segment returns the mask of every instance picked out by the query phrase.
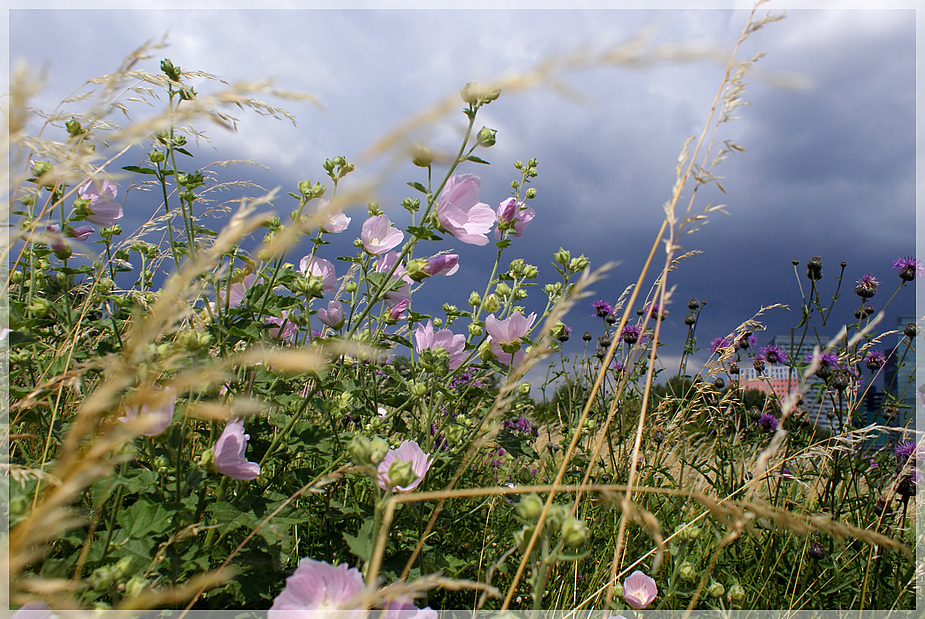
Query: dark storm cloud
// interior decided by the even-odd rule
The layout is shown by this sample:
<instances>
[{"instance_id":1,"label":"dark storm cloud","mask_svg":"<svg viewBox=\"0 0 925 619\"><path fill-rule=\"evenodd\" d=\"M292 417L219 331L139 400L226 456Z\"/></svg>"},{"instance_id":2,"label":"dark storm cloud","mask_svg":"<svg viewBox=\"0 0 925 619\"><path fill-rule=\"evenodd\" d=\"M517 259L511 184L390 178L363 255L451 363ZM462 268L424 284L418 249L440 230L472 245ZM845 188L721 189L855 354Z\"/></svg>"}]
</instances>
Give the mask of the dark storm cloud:
<instances>
[{"instance_id":1,"label":"dark storm cloud","mask_svg":"<svg viewBox=\"0 0 925 619\"><path fill-rule=\"evenodd\" d=\"M677 288L665 330L666 358L680 350L688 297L707 299L699 331L702 354L711 338L728 333L764 305L781 302L796 306L801 298L790 260L800 259L799 277L809 256L824 257L826 293L831 295L840 260L848 262L841 302L851 314L854 280L869 271L896 286L889 262L898 255L914 255L915 60L914 13L898 11L792 11L787 19L754 35L742 51L743 57L767 51L757 67L769 72L802 73L813 80L810 90L787 90L750 78L739 120L725 126L720 139L733 138L747 149L720 165L726 191L700 190L695 212L710 202L725 203L731 215L713 214L701 232L680 238L683 249L703 252L684 261L668 280ZM250 158L269 165L270 172L241 172L265 186L292 190L299 179L321 180L323 158L341 154L357 159L373 140L415 112L473 80L486 80L508 71L527 71L546 58L580 46L604 47L625 41L649 23L656 24L655 41L731 49L746 18L745 11L12 11L11 52L51 66L51 83L67 93L91 76L110 71L143 40L158 40L170 29L169 47L143 68L156 72L156 60L166 55L185 68L211 72L229 80L273 77L279 87L317 94L324 107L276 101L297 115L298 127L244 114L237 134L206 128L216 150L199 150L197 166L215 159ZM521 257L541 267L541 281L552 281L551 254L561 246L589 256L596 265L613 259L621 263L569 319L575 330L571 347L581 350L580 331L603 329L591 316L590 301L599 297L613 302L638 275L662 218L662 208L674 181L674 167L684 139L701 131L724 67L702 61L640 69L588 69L563 78L583 98L576 102L547 89L505 93L480 114L479 122L499 130L497 146L483 154L492 167L470 165L461 170L482 175L482 200L496 208L515 177L512 160L539 159L537 217L504 258ZM444 300L464 307L470 290L483 290L495 256L493 248L469 247L449 238L421 249L424 255L450 247L461 254L461 269L453 278L428 282L415 300L417 310L437 311ZM399 201L413 192L403 182L421 179L421 172L407 164L377 192L379 202L395 220L404 221ZM457 112L418 135L436 149L454 150L466 119ZM329 249L332 255L349 254L365 213L361 205L347 234ZM799 321L794 311L769 313L769 338ZM911 312L911 293L905 289L893 304ZM274 206L284 215L293 204L284 196ZM545 299L538 293L527 306L541 311ZM106 32L106 37L78 37L73 32ZM372 162L355 176L381 169ZM65 47L49 46L48 41L74 41ZM653 269L665 258L660 246Z\"/></svg>"}]
</instances>

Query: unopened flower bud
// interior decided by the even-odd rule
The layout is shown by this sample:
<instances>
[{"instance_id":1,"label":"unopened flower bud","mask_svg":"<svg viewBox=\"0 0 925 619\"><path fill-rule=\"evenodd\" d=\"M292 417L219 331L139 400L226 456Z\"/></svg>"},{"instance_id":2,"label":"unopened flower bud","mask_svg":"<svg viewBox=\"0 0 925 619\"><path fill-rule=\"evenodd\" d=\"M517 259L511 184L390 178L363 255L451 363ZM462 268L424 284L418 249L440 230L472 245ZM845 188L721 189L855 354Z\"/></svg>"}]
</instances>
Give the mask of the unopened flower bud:
<instances>
[{"instance_id":1,"label":"unopened flower bud","mask_svg":"<svg viewBox=\"0 0 925 619\"><path fill-rule=\"evenodd\" d=\"M393 486L401 487L408 486L417 480L420 477L414 472L411 460L397 460L389 466L388 475L389 480Z\"/></svg>"},{"instance_id":2,"label":"unopened flower bud","mask_svg":"<svg viewBox=\"0 0 925 619\"><path fill-rule=\"evenodd\" d=\"M419 167L426 167L430 166L434 159L433 152L423 144L418 142L413 144L411 148L412 163Z\"/></svg>"},{"instance_id":3,"label":"unopened flower bud","mask_svg":"<svg viewBox=\"0 0 925 619\"><path fill-rule=\"evenodd\" d=\"M470 295L468 299L468 304L473 307L477 307L481 305L482 301L480 296L477 292L473 291Z\"/></svg>"},{"instance_id":4,"label":"unopened flower bud","mask_svg":"<svg viewBox=\"0 0 925 619\"><path fill-rule=\"evenodd\" d=\"M820 256L815 256L808 261L807 266L807 278L814 281L820 280L822 276L822 260Z\"/></svg>"},{"instance_id":5,"label":"unopened flower bud","mask_svg":"<svg viewBox=\"0 0 925 619\"><path fill-rule=\"evenodd\" d=\"M535 527L525 525L524 527L514 533L514 541L521 552L525 551L528 543L533 534Z\"/></svg>"},{"instance_id":6,"label":"unopened flower bud","mask_svg":"<svg viewBox=\"0 0 925 619\"><path fill-rule=\"evenodd\" d=\"M562 248L554 254L554 258L555 262L561 265L565 265L569 263L570 259L571 259L569 251Z\"/></svg>"},{"instance_id":7,"label":"unopened flower bud","mask_svg":"<svg viewBox=\"0 0 925 619\"><path fill-rule=\"evenodd\" d=\"M512 291L509 285L504 282L502 282L497 285L495 290L496 294L502 297L508 297Z\"/></svg>"},{"instance_id":8,"label":"unopened flower bud","mask_svg":"<svg viewBox=\"0 0 925 619\"><path fill-rule=\"evenodd\" d=\"M720 583L716 581L712 581L706 590L707 595L714 598L718 598L722 597L725 593L725 587Z\"/></svg>"},{"instance_id":9,"label":"unopened flower bud","mask_svg":"<svg viewBox=\"0 0 925 619\"><path fill-rule=\"evenodd\" d=\"M729 602L734 604L738 604L744 601L746 597L746 592L744 588L741 584L737 583L731 586L727 595Z\"/></svg>"},{"instance_id":10,"label":"unopened flower bud","mask_svg":"<svg viewBox=\"0 0 925 619\"><path fill-rule=\"evenodd\" d=\"M678 574L681 579L689 582L695 580L697 576L697 571L693 564L689 562L685 561L679 566L678 570Z\"/></svg>"},{"instance_id":11,"label":"unopened flower bud","mask_svg":"<svg viewBox=\"0 0 925 619\"><path fill-rule=\"evenodd\" d=\"M477 134L477 141L480 146L487 147L493 146L496 142L496 131L483 126Z\"/></svg>"},{"instance_id":12,"label":"unopened flower bud","mask_svg":"<svg viewBox=\"0 0 925 619\"><path fill-rule=\"evenodd\" d=\"M526 190L525 196L527 199L531 199L535 198L537 194L537 190L534 188L530 188Z\"/></svg>"},{"instance_id":13,"label":"unopened flower bud","mask_svg":"<svg viewBox=\"0 0 925 619\"><path fill-rule=\"evenodd\" d=\"M588 267L590 262L583 254L578 257L571 259L569 263L569 267L571 271L576 273L582 271Z\"/></svg>"},{"instance_id":14,"label":"unopened flower bud","mask_svg":"<svg viewBox=\"0 0 925 619\"><path fill-rule=\"evenodd\" d=\"M124 593L126 598L131 598L140 595L149 587L149 583L147 579L139 574L135 574L125 585L125 589Z\"/></svg>"},{"instance_id":15,"label":"unopened flower bud","mask_svg":"<svg viewBox=\"0 0 925 619\"><path fill-rule=\"evenodd\" d=\"M214 453L212 448L208 448L199 456L198 463L201 468L210 472L217 472L214 463Z\"/></svg>"},{"instance_id":16,"label":"unopened flower bud","mask_svg":"<svg viewBox=\"0 0 925 619\"><path fill-rule=\"evenodd\" d=\"M378 465L389 451L389 445L383 438L376 436L371 440L369 458L370 463L374 465Z\"/></svg>"},{"instance_id":17,"label":"unopened flower bud","mask_svg":"<svg viewBox=\"0 0 925 619\"><path fill-rule=\"evenodd\" d=\"M574 548L582 546L587 539L587 528L584 522L573 517L569 517L563 521L561 528L562 537L565 544Z\"/></svg>"},{"instance_id":18,"label":"unopened flower bud","mask_svg":"<svg viewBox=\"0 0 925 619\"><path fill-rule=\"evenodd\" d=\"M520 500L515 509L518 516L528 521L536 521L539 517L542 511L544 504L542 500L535 494L530 494L525 496Z\"/></svg>"},{"instance_id":19,"label":"unopened flower bud","mask_svg":"<svg viewBox=\"0 0 925 619\"><path fill-rule=\"evenodd\" d=\"M473 337L480 337L483 333L483 329L479 324L471 323L468 328L469 334Z\"/></svg>"},{"instance_id":20,"label":"unopened flower bud","mask_svg":"<svg viewBox=\"0 0 925 619\"><path fill-rule=\"evenodd\" d=\"M496 312L500 309L501 305L500 301L497 295L493 293L484 298L482 302L482 309L490 313Z\"/></svg>"},{"instance_id":21,"label":"unopened flower bud","mask_svg":"<svg viewBox=\"0 0 925 619\"><path fill-rule=\"evenodd\" d=\"M528 264L524 266L523 272L523 276L528 279L535 279L538 275L538 269L536 266Z\"/></svg>"},{"instance_id":22,"label":"unopened flower bud","mask_svg":"<svg viewBox=\"0 0 925 619\"><path fill-rule=\"evenodd\" d=\"M379 207L378 203L374 201L370 201L368 204L368 213L370 217L374 217L384 214Z\"/></svg>"}]
</instances>

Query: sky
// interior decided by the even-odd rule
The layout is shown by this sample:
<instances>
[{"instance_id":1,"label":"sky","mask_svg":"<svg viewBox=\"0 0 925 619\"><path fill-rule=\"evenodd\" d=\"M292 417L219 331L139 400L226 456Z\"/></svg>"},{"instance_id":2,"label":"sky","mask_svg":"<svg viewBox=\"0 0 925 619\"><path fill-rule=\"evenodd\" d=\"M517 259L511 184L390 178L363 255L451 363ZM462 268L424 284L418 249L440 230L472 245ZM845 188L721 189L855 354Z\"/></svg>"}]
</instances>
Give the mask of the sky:
<instances>
[{"instance_id":1,"label":"sky","mask_svg":"<svg viewBox=\"0 0 925 619\"><path fill-rule=\"evenodd\" d=\"M212 143L196 148L196 166L223 159L255 159L269 168L235 167L235 173L282 192L274 207L283 216L295 205L284 196L301 180L323 180L323 159L342 154L359 167L345 185L388 170L391 176L376 190L379 206L397 222L405 222L399 201L415 194L404 183L427 180L408 161L393 170L369 155L369 146L408 117L458 91L469 81L483 82L528 70L578 49L605 50L648 31L647 51L671 44L693 56L687 62L662 60L643 67L611 66L577 70L556 76L574 96L546 87L506 93L479 113L478 124L497 129L497 145L478 154L493 165L468 164L457 171L481 175L481 200L493 207L509 195L514 160L538 159L536 218L505 254L504 263L517 256L541 268L539 282L555 281L551 255L561 247L588 257L593 265L619 263L567 317L574 334L567 351L580 351L583 330L599 335L604 328L591 309L593 299L614 302L638 275L661 222L674 180L674 168L685 139L701 132L726 67L701 52L730 53L747 19L746 2L700 3L701 9L561 9L561 3L532 3L529 9L392 10L373 3L352 3L357 9L216 9L195 1L157 10L11 8L8 14L10 61L24 59L45 71L47 88L34 104L47 110L92 77L115 70L122 58L144 42L165 39L169 46L140 67L154 73L162 56L182 68L209 72L229 81L271 78L277 88L311 93L322 104L268 99L295 115L296 125L241 112L238 132L203 126ZM899 256L916 256L916 20L910 4L893 3L875 11L870 3L769 3L760 12L788 12L785 19L751 35L740 52L740 59L764 53L749 76L737 120L723 125L718 137L743 146L716 169L725 190L698 189L694 210L721 203L730 214L712 213L703 229L680 238L681 252L697 251L668 276L674 291L663 331L665 369L672 375L687 329L683 321L691 296L706 301L697 327L698 345L692 368L707 360L709 340L729 333L765 305L787 304L764 315L768 329L757 336L761 345L797 326L807 259L823 257L822 301L833 295L840 262L847 262L839 301L823 336L832 336L857 308L856 281L867 272L881 280L881 291L871 302L879 310L900 283L890 263ZM432 248L460 253L460 271L444 281L429 281L413 298L414 310L437 312L444 301L464 307L471 290L483 291L494 260L495 248L464 245L448 236ZM461 102L451 113L413 136L440 152L456 148L465 123ZM897 314L915 314L914 289L907 285L891 302L882 327L894 328ZM350 212L354 222L326 257L350 253L365 213L363 208ZM528 311L541 311L546 302L539 286L526 302ZM196 88L204 93L215 87L204 82Z\"/></svg>"}]
</instances>

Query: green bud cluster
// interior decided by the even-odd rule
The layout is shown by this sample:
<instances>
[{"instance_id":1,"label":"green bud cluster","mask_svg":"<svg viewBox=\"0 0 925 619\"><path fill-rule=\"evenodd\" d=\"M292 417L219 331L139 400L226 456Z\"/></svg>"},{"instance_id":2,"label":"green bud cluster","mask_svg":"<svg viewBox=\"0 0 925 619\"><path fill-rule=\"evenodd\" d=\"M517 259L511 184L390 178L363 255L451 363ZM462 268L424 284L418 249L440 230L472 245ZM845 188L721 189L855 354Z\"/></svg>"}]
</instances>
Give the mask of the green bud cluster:
<instances>
[{"instance_id":1,"label":"green bud cluster","mask_svg":"<svg viewBox=\"0 0 925 619\"><path fill-rule=\"evenodd\" d=\"M308 180L298 182L298 188L304 202L323 196L325 192L325 187L318 182L313 184Z\"/></svg>"},{"instance_id":2,"label":"green bud cluster","mask_svg":"<svg viewBox=\"0 0 925 619\"><path fill-rule=\"evenodd\" d=\"M556 504L549 507L544 525L544 529L549 532L558 532L566 545L575 548L582 546L587 539L587 527L583 521L572 516L570 506ZM515 508L515 513L526 523L522 529L515 533L515 542L523 552L527 542L533 534L545 503L535 494L523 496Z\"/></svg>"},{"instance_id":3,"label":"green bud cluster","mask_svg":"<svg viewBox=\"0 0 925 619\"><path fill-rule=\"evenodd\" d=\"M352 462L358 466L370 466L375 467L382 461L389 449L388 443L385 440L378 436L371 439L361 435L355 434L348 445L347 450Z\"/></svg>"},{"instance_id":4,"label":"green bud cluster","mask_svg":"<svg viewBox=\"0 0 925 619\"><path fill-rule=\"evenodd\" d=\"M501 308L501 303L497 295L493 293L484 298L482 302L482 309L488 313L492 313L497 311Z\"/></svg>"}]
</instances>

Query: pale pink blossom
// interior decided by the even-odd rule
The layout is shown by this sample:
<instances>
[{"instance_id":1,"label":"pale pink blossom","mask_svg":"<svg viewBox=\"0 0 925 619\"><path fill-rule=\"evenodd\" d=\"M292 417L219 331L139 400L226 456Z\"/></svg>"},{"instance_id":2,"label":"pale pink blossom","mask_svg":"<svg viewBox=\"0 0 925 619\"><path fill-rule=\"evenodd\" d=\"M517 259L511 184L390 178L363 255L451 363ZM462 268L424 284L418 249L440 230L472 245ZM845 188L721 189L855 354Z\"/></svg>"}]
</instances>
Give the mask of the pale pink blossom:
<instances>
[{"instance_id":1,"label":"pale pink blossom","mask_svg":"<svg viewBox=\"0 0 925 619\"><path fill-rule=\"evenodd\" d=\"M439 198L436 212L439 223L448 233L464 243L478 245L484 245L488 243L487 235L496 221L495 212L486 204L477 201L480 188L480 179L472 173L449 177Z\"/></svg>"},{"instance_id":2,"label":"pale pink blossom","mask_svg":"<svg viewBox=\"0 0 925 619\"><path fill-rule=\"evenodd\" d=\"M416 442L411 440L404 440L398 448L390 449L378 466L378 483L381 488L387 490L391 488L391 492L407 492L417 487L423 480L432 463L430 456L424 452ZM417 477L413 482L404 486L398 486L392 483L389 477L389 470L396 461L410 461L412 471Z\"/></svg>"},{"instance_id":3,"label":"pale pink blossom","mask_svg":"<svg viewBox=\"0 0 925 619\"><path fill-rule=\"evenodd\" d=\"M39 601L35 601L24 604L12 614L11 619L57 619L57 615L51 611L50 607L45 602ZM411 619L409 616L407 619Z\"/></svg>"},{"instance_id":4,"label":"pale pink blossom","mask_svg":"<svg viewBox=\"0 0 925 619\"><path fill-rule=\"evenodd\" d=\"M249 438L244 432L242 420L234 420L228 422L213 448L214 460L215 467L218 472L229 477L240 480L252 480L257 478L260 472L259 464L246 461L245 454Z\"/></svg>"},{"instance_id":5,"label":"pale pink blossom","mask_svg":"<svg viewBox=\"0 0 925 619\"><path fill-rule=\"evenodd\" d=\"M637 569L624 581L623 588L623 596L625 601L634 609L643 609L650 605L656 596L658 592L655 580Z\"/></svg>"},{"instance_id":6,"label":"pale pink blossom","mask_svg":"<svg viewBox=\"0 0 925 619\"><path fill-rule=\"evenodd\" d=\"M330 301L327 306L327 308L318 310L317 316L322 323L332 328L337 329L341 328L345 321L345 315L342 307L340 303L336 301Z\"/></svg>"},{"instance_id":7,"label":"pale pink blossom","mask_svg":"<svg viewBox=\"0 0 925 619\"><path fill-rule=\"evenodd\" d=\"M489 344L494 355L503 363L507 365L518 365L525 354L521 347L520 340L528 333L536 318L536 313L531 313L529 317L525 317L519 312L515 312L505 320L498 320L493 313L485 319L485 328L489 336Z\"/></svg>"},{"instance_id":8,"label":"pale pink blossom","mask_svg":"<svg viewBox=\"0 0 925 619\"><path fill-rule=\"evenodd\" d=\"M389 218L384 214L368 218L363 224L361 231L361 239L365 250L371 254L379 255L389 251L401 243L404 237L404 233L393 227Z\"/></svg>"},{"instance_id":9,"label":"pale pink blossom","mask_svg":"<svg viewBox=\"0 0 925 619\"><path fill-rule=\"evenodd\" d=\"M390 307L389 312L390 319L395 321L403 319L405 316L405 312L408 308L410 304L410 298L406 298L398 301Z\"/></svg>"},{"instance_id":10,"label":"pale pink blossom","mask_svg":"<svg viewBox=\"0 0 925 619\"><path fill-rule=\"evenodd\" d=\"M328 260L307 255L300 260L300 272L306 276L314 276L322 279L322 291L326 293L332 292L337 289L337 278L335 272L334 265Z\"/></svg>"},{"instance_id":11,"label":"pale pink blossom","mask_svg":"<svg viewBox=\"0 0 925 619\"><path fill-rule=\"evenodd\" d=\"M302 558L292 576L287 578L285 588L275 599L269 611L269 619L304 619L311 615L298 611L322 611L353 610L348 605L365 587L362 574L355 568L349 568L345 563L335 567L325 562ZM352 617L353 613L345 613L337 617Z\"/></svg>"},{"instance_id":12,"label":"pale pink blossom","mask_svg":"<svg viewBox=\"0 0 925 619\"><path fill-rule=\"evenodd\" d=\"M434 276L442 275L447 276L453 275L459 269L459 256L456 254L444 254L430 257L422 269L427 275Z\"/></svg>"},{"instance_id":13,"label":"pale pink blossom","mask_svg":"<svg viewBox=\"0 0 925 619\"><path fill-rule=\"evenodd\" d=\"M288 317L289 310L283 310L281 313L281 317L270 316L266 318L267 322L278 325L278 327L268 329L272 336L279 339L285 339L290 337L297 333L298 328Z\"/></svg>"},{"instance_id":14,"label":"pale pink blossom","mask_svg":"<svg viewBox=\"0 0 925 619\"><path fill-rule=\"evenodd\" d=\"M122 205L115 201L118 190L117 185L108 179L102 180L89 180L78 187L78 196L89 201L88 209L91 213L85 218L91 223L105 227L111 225L123 217Z\"/></svg>"},{"instance_id":15,"label":"pale pink blossom","mask_svg":"<svg viewBox=\"0 0 925 619\"><path fill-rule=\"evenodd\" d=\"M523 202L517 202L515 198L511 197L501 202L497 210L497 221L500 223L509 223L513 222L513 230L510 236L520 237L526 227L532 220L535 216L535 211L531 208L525 206ZM496 228L494 233L496 239L500 239L501 235L500 230Z\"/></svg>"},{"instance_id":16,"label":"pale pink blossom","mask_svg":"<svg viewBox=\"0 0 925 619\"><path fill-rule=\"evenodd\" d=\"M345 231L351 221L350 217L345 216L343 212L337 212L330 215L326 222L320 225L321 230L328 233L340 233ZM329 204L329 200L319 200L318 212L325 210Z\"/></svg>"},{"instance_id":17,"label":"pale pink blossom","mask_svg":"<svg viewBox=\"0 0 925 619\"><path fill-rule=\"evenodd\" d=\"M162 434L171 424L175 407L176 391L168 386L162 389L157 387L151 398L151 402L147 402L143 405L126 408L123 415L118 421L127 422L137 419L146 420L147 428L139 433L146 436L156 436Z\"/></svg>"},{"instance_id":18,"label":"pale pink blossom","mask_svg":"<svg viewBox=\"0 0 925 619\"><path fill-rule=\"evenodd\" d=\"M75 226L68 231L69 236L79 241L83 241L87 239L94 230L93 226L85 225L79 225Z\"/></svg>"},{"instance_id":19,"label":"pale pink blossom","mask_svg":"<svg viewBox=\"0 0 925 619\"><path fill-rule=\"evenodd\" d=\"M232 283L228 289L227 293L220 288L217 295L218 299L218 304L209 303L214 311L217 307L220 309L224 308L227 300L227 307L232 308L238 306L243 300L246 295L247 291L256 281L257 275L252 273L247 275L239 282Z\"/></svg>"},{"instance_id":20,"label":"pale pink blossom","mask_svg":"<svg viewBox=\"0 0 925 619\"><path fill-rule=\"evenodd\" d=\"M414 604L407 600L395 600L388 603L385 607L382 619L437 619L438 615L436 611L428 607L419 610Z\"/></svg>"},{"instance_id":21,"label":"pale pink blossom","mask_svg":"<svg viewBox=\"0 0 925 619\"><path fill-rule=\"evenodd\" d=\"M415 350L419 354L424 350L442 348L449 354L449 369L454 370L462 363L465 357L465 336L461 334L454 334L450 329L442 329L434 332L432 320L428 320L426 324L419 324L414 333Z\"/></svg>"},{"instance_id":22,"label":"pale pink blossom","mask_svg":"<svg viewBox=\"0 0 925 619\"><path fill-rule=\"evenodd\" d=\"M373 270L378 273L387 273L392 270L392 267L396 265L400 257L399 253L394 251L389 251L377 259ZM412 284L412 279L407 275L405 266L399 262L392 274L392 279L396 279L400 278L408 284Z\"/></svg>"}]
</instances>

